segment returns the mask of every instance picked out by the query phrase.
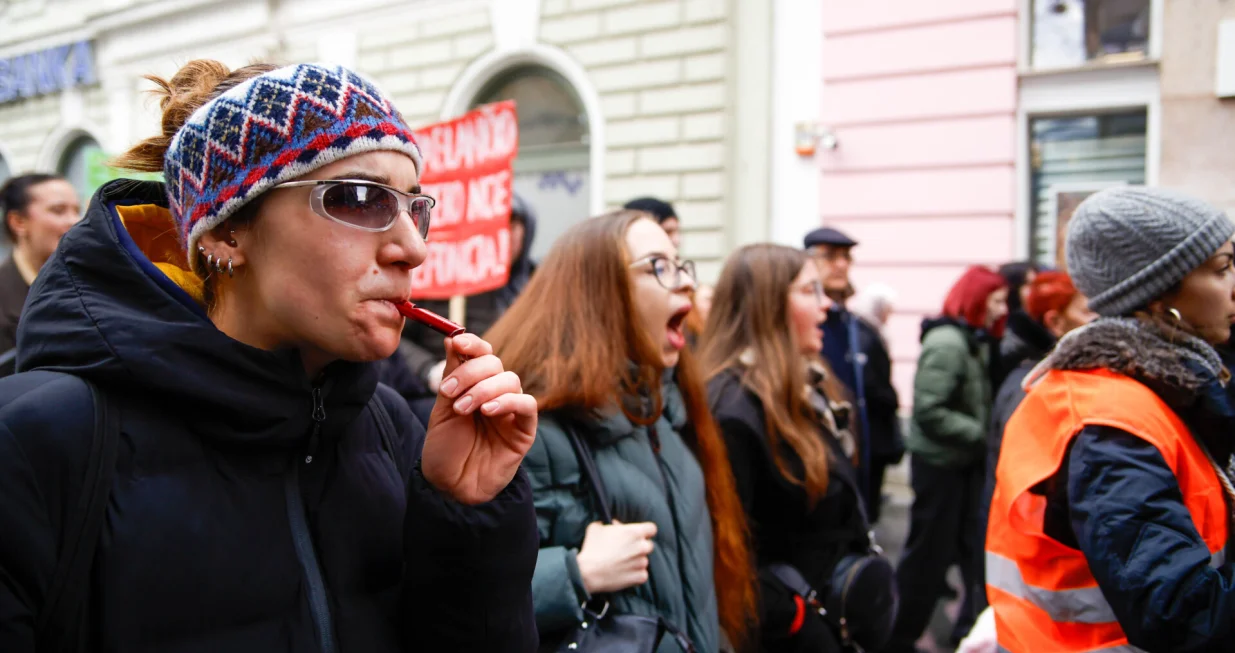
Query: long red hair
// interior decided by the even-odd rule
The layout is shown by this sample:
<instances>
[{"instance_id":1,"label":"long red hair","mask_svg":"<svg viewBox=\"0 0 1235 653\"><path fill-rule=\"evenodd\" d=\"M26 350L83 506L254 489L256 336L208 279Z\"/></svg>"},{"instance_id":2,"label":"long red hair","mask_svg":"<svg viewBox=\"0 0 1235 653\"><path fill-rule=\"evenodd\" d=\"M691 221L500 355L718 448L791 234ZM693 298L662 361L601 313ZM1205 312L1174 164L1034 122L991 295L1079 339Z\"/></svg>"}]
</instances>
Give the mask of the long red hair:
<instances>
[{"instance_id":1,"label":"long red hair","mask_svg":"<svg viewBox=\"0 0 1235 653\"><path fill-rule=\"evenodd\" d=\"M536 397L540 410L602 411L617 404L633 422L645 424L656 418L661 409L660 380L663 371L659 349L636 321L634 294L629 271L630 258L625 245L626 233L635 221L649 218L642 212L618 211L575 224L558 239L519 298L485 336L508 369L519 374L525 392ZM721 626L738 649L745 643L757 605L754 570L748 546L748 531L725 446L708 408L702 378L690 352L684 350L674 375L683 396L690 425L682 435L702 466L714 536L714 576ZM640 391L653 396L655 408L651 417L631 413L622 398Z\"/></svg>"}]
</instances>

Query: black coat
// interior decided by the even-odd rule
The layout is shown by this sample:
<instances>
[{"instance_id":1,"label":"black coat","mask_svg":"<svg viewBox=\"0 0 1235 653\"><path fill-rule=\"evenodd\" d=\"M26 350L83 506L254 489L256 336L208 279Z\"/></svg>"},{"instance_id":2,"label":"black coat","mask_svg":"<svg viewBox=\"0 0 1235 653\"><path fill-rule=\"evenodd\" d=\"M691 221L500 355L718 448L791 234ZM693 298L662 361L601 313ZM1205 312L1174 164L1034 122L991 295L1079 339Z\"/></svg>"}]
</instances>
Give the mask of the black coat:
<instances>
[{"instance_id":1,"label":"black coat","mask_svg":"<svg viewBox=\"0 0 1235 653\"><path fill-rule=\"evenodd\" d=\"M871 464L880 465L896 464L903 456L905 449L899 409L899 397L892 380L892 366L885 339L876 327L857 316L858 348L865 357L863 368L865 395L869 433L866 440L871 448Z\"/></svg>"},{"instance_id":2,"label":"black coat","mask_svg":"<svg viewBox=\"0 0 1235 653\"><path fill-rule=\"evenodd\" d=\"M792 564L821 595L826 595L833 568L846 554L866 552L866 525L861 510L861 497L852 490L856 485L856 470L844 455L838 442L821 428L820 433L830 451L830 480L826 495L811 508L805 489L785 478L776 466L767 436L764 408L758 397L741 383L737 371L726 371L709 382L710 405L726 443L738 491L749 521L761 588L760 623L764 648L772 652L841 650L822 619L810 618L797 637L786 637L796 612L794 594L765 569L772 563ZM797 478L802 478L802 462L787 444L780 447L784 461ZM846 475L852 483L840 482L839 475Z\"/></svg>"},{"instance_id":3,"label":"black coat","mask_svg":"<svg viewBox=\"0 0 1235 653\"><path fill-rule=\"evenodd\" d=\"M16 347L16 332L23 307L29 291L29 287L19 271L15 261L11 256L0 265L0 354Z\"/></svg>"},{"instance_id":4,"label":"black coat","mask_svg":"<svg viewBox=\"0 0 1235 653\"><path fill-rule=\"evenodd\" d=\"M84 221L70 230L34 285L19 333L19 370L63 371L44 384L23 373L0 381L0 394L19 394L0 407L0 651L32 653L32 615L39 610L66 526L61 517L78 498L94 422L90 394L78 377L93 380L121 409L121 446L103 532L92 570L91 609L100 620L89 650L186 652L439 651L534 651L538 647L529 586L537 554L536 522L528 480L522 471L495 501L472 508L458 504L430 487L418 469L425 432L396 394L377 383L374 365L339 362L327 367L319 383L310 382L295 351L258 351L216 330L199 305L153 265L134 242L135 218L120 226L115 205L166 205L161 184L123 181L108 184L96 195ZM365 407L376 392L396 425L392 448L384 446L377 423ZM145 237L175 232L166 226L144 230ZM322 410L314 420L316 387Z\"/></svg>"},{"instance_id":5,"label":"black coat","mask_svg":"<svg viewBox=\"0 0 1235 653\"><path fill-rule=\"evenodd\" d=\"M838 305L827 311L827 319L819 326L824 334L824 348L823 355L836 378L845 388L865 419L861 420L857 429L864 449L863 456L869 453L869 465L884 466L899 462L905 451L904 441L899 414L899 398L891 379L892 367L885 341L877 328L855 314ZM861 388L857 378L858 368L861 368ZM860 404L859 399L865 399L864 407Z\"/></svg>"}]
</instances>

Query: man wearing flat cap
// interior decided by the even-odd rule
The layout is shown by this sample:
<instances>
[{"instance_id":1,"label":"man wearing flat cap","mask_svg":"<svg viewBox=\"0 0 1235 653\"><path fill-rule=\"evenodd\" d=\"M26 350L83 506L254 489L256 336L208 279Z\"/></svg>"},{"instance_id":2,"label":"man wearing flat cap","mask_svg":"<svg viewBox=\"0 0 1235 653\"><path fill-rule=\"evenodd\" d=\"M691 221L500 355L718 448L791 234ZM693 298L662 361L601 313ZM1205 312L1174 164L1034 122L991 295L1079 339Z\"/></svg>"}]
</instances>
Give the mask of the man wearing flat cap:
<instances>
[{"instance_id":1,"label":"man wearing flat cap","mask_svg":"<svg viewBox=\"0 0 1235 653\"><path fill-rule=\"evenodd\" d=\"M872 523L878 520L882 501L882 485L886 467L898 462L905 451L898 414L899 400L891 379L890 357L877 328L848 310L844 304L854 293L849 276L852 261L851 250L859 243L837 229L823 227L807 233L803 244L819 266L825 293L833 302L821 327L824 333L824 355L833 372L852 394L858 410L861 444L859 451L861 458L860 474L866 494L869 516Z\"/></svg>"}]
</instances>

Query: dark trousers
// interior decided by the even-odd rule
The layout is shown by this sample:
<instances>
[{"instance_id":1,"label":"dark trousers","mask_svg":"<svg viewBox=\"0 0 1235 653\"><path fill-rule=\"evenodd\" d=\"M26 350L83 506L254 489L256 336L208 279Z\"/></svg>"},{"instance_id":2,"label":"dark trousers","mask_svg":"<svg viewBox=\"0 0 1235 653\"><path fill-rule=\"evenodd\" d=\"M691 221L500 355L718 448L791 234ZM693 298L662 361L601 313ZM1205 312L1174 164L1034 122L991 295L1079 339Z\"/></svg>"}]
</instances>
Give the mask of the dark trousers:
<instances>
[{"instance_id":1,"label":"dark trousers","mask_svg":"<svg viewBox=\"0 0 1235 653\"><path fill-rule=\"evenodd\" d=\"M872 459L869 476L869 482L866 492L866 506L869 520L872 526L879 521L882 507L882 489L887 465Z\"/></svg>"},{"instance_id":2,"label":"dark trousers","mask_svg":"<svg viewBox=\"0 0 1235 653\"><path fill-rule=\"evenodd\" d=\"M945 586L947 570L955 563L959 565L966 590L963 603L953 630L953 639L958 640L966 634L976 618L975 600L983 562L982 539L979 532L978 513L984 481L984 466L982 461L960 469L936 467L913 455L911 459L911 485L915 493L908 539L896 573L900 599L899 610L890 643L883 649L887 653L900 653L914 650L914 645L926 629Z\"/></svg>"}]
</instances>

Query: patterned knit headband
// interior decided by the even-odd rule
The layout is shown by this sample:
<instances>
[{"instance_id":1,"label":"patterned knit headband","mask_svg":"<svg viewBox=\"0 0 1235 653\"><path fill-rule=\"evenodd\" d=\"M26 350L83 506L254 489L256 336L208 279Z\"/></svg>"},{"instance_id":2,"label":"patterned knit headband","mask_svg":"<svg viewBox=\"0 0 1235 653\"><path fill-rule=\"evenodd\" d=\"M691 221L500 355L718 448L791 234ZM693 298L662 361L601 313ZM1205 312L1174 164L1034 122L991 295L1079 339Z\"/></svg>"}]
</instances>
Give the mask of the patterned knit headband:
<instances>
[{"instance_id":1,"label":"patterned knit headband","mask_svg":"<svg viewBox=\"0 0 1235 653\"><path fill-rule=\"evenodd\" d=\"M175 135L165 156L164 173L170 209L195 271L202 265L194 251L201 235L223 223L241 207L271 187L350 156L371 151L395 151L408 155L420 173L423 159L412 133L389 99L363 77L343 67L302 64L277 69L246 81L199 108Z\"/></svg>"}]
</instances>

